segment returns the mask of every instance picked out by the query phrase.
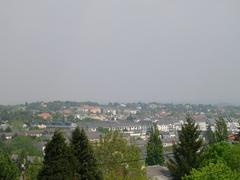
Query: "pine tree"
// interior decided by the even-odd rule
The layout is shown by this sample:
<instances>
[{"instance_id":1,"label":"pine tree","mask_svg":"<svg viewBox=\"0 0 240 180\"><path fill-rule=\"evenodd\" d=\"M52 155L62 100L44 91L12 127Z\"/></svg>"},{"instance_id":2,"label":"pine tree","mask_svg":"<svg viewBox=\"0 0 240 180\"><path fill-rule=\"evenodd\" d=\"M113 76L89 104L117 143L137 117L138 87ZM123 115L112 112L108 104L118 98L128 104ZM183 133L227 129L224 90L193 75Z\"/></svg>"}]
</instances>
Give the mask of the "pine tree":
<instances>
[{"instance_id":1,"label":"pine tree","mask_svg":"<svg viewBox=\"0 0 240 180\"><path fill-rule=\"evenodd\" d=\"M217 140L215 140L215 135L211 128L211 126L212 125L208 124L206 134L206 142L209 144L213 143Z\"/></svg>"},{"instance_id":2,"label":"pine tree","mask_svg":"<svg viewBox=\"0 0 240 180\"><path fill-rule=\"evenodd\" d=\"M82 128L81 130L77 127L73 132L72 134L71 145L73 152L78 162L77 163L76 170L78 174L78 178L82 180L92 180L103 179L100 177L102 177L100 172L96 164L96 159L95 159L93 150L91 145L88 139L84 130Z\"/></svg>"},{"instance_id":3,"label":"pine tree","mask_svg":"<svg viewBox=\"0 0 240 180\"><path fill-rule=\"evenodd\" d=\"M222 141L227 140L228 136L227 126L225 121L223 117L221 116L219 116L216 120L215 133L216 141L218 142Z\"/></svg>"},{"instance_id":4,"label":"pine tree","mask_svg":"<svg viewBox=\"0 0 240 180\"><path fill-rule=\"evenodd\" d=\"M172 174L174 175L175 179L179 179L185 175L187 175L191 172L192 168L198 168L201 162L202 147L203 141L200 137L200 131L198 131L198 127L195 123L190 115L191 114L187 114L186 119L186 123L182 125L182 129L179 133L179 141L173 148L174 158L169 158L167 165Z\"/></svg>"},{"instance_id":5,"label":"pine tree","mask_svg":"<svg viewBox=\"0 0 240 180\"><path fill-rule=\"evenodd\" d=\"M57 130L58 131L55 131L53 136L50 142L48 142L46 146L44 159L43 164L43 166L38 176L38 180L66 180L73 179L74 175L74 170L73 166L75 163L72 155L70 149L65 141L65 139L61 131Z\"/></svg>"},{"instance_id":6,"label":"pine tree","mask_svg":"<svg viewBox=\"0 0 240 180\"><path fill-rule=\"evenodd\" d=\"M156 125L154 125L150 130L150 136L147 145L147 151L146 164L149 165L162 165L164 161L163 154L163 147L162 142L160 137L160 133Z\"/></svg>"}]
</instances>

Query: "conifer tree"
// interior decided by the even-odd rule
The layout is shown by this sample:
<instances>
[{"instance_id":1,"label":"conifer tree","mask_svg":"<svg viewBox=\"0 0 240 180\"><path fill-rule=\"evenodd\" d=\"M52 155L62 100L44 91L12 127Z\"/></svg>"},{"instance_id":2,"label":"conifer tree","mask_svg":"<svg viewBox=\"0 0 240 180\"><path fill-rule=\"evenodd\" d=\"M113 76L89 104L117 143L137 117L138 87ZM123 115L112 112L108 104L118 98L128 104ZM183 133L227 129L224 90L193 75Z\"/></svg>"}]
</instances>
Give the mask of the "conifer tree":
<instances>
[{"instance_id":1,"label":"conifer tree","mask_svg":"<svg viewBox=\"0 0 240 180\"><path fill-rule=\"evenodd\" d=\"M96 160L94 156L94 153L92 147L84 130L82 129L80 130L78 126L73 132L72 135L71 144L72 150L74 155L77 160L77 164L76 169L78 175L78 179L85 180L94 180L103 179L100 177L102 177L100 172L96 164Z\"/></svg>"},{"instance_id":2,"label":"conifer tree","mask_svg":"<svg viewBox=\"0 0 240 180\"><path fill-rule=\"evenodd\" d=\"M215 135L211 128L211 126L212 125L208 124L206 134L206 142L209 144L213 143L217 140L215 140Z\"/></svg>"},{"instance_id":3,"label":"conifer tree","mask_svg":"<svg viewBox=\"0 0 240 180\"><path fill-rule=\"evenodd\" d=\"M65 141L65 139L61 131L57 130L58 131L55 131L53 136L50 142L47 143L45 150L45 154L43 164L43 166L39 173L38 178L40 180L66 180L73 179L74 175L74 170L73 166L75 163L72 155L70 149Z\"/></svg>"},{"instance_id":4,"label":"conifer tree","mask_svg":"<svg viewBox=\"0 0 240 180\"><path fill-rule=\"evenodd\" d=\"M149 165L162 165L164 161L163 152L163 147L162 142L160 137L160 133L156 125L154 125L150 130L150 136L147 145L147 151L146 164Z\"/></svg>"},{"instance_id":5,"label":"conifer tree","mask_svg":"<svg viewBox=\"0 0 240 180\"><path fill-rule=\"evenodd\" d=\"M186 119L186 123L182 125L182 129L179 133L179 141L173 148L174 158L169 158L167 165L171 173L174 175L175 179L180 179L184 176L189 174L191 172L192 168L198 168L201 162L202 147L203 141L200 137L200 131L198 131L198 127L195 123L190 114L187 114Z\"/></svg>"},{"instance_id":6,"label":"conifer tree","mask_svg":"<svg viewBox=\"0 0 240 180\"><path fill-rule=\"evenodd\" d=\"M228 134L227 127L226 123L223 117L221 116L219 116L216 120L215 133L216 141L218 142L226 140L228 138Z\"/></svg>"}]
</instances>

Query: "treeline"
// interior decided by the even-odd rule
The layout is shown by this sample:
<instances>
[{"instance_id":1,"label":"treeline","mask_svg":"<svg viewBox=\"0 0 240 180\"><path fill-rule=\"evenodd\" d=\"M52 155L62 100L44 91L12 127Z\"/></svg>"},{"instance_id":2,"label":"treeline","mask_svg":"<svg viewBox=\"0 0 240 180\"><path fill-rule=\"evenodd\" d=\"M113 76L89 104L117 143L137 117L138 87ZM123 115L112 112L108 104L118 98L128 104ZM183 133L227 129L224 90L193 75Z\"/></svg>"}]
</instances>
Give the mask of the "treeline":
<instances>
[{"instance_id":1,"label":"treeline","mask_svg":"<svg viewBox=\"0 0 240 180\"><path fill-rule=\"evenodd\" d=\"M44 158L43 165L38 175L38 179L73 179L117 179L124 179L132 177L135 177L135 179L145 179L145 172L142 168L143 162L139 161L140 157L140 152L138 148L133 145L129 145L119 132L110 132L101 137L100 141L93 146L92 146L87 137L83 129L76 128L73 132L69 143L67 143L61 131L56 131L53 136L51 141L46 145L45 154Z\"/></svg>"},{"instance_id":2,"label":"treeline","mask_svg":"<svg viewBox=\"0 0 240 180\"><path fill-rule=\"evenodd\" d=\"M56 130L51 140L46 145L43 162L36 162L29 164L29 166L24 169L12 162L7 154L0 154L4 161L0 163L0 177L4 177L4 179L19 179L20 175L26 179L51 180L58 180L81 179L91 180L112 179L146 179L146 172L144 166L144 160L141 160L141 154L139 148L134 145L129 144L120 133L116 131L107 133L101 137L99 142L92 144L87 137L83 129L76 128L72 133L72 137L68 140L60 130Z\"/></svg>"},{"instance_id":3,"label":"treeline","mask_svg":"<svg viewBox=\"0 0 240 180\"><path fill-rule=\"evenodd\" d=\"M233 141L235 142L228 141L228 134L227 127L225 119L221 116L218 117L215 122L215 131L213 132L209 124L206 134L206 139L204 140L199 129L198 125L196 125L191 115L187 113L186 120L182 127L181 131L179 131L179 137L178 142L173 147L173 152L163 155L162 145L159 132L156 126L152 127L150 131L150 135L147 146L147 152L146 165L166 165L170 171L173 179L180 180L180 179L187 180L218 180L222 179L227 180L239 180L240 174L240 145L239 141ZM237 135L240 136L240 133Z\"/></svg>"},{"instance_id":4,"label":"treeline","mask_svg":"<svg viewBox=\"0 0 240 180\"><path fill-rule=\"evenodd\" d=\"M228 142L228 136L227 127L224 118L220 117L216 120L214 133L209 126L206 136L208 138L204 141L198 127L195 123L190 114L187 114L185 123L182 125L182 129L179 133L179 140L173 147L173 153L164 154L162 142L160 137L160 133L156 126L151 127L147 147L147 155L145 162L141 157L140 149L134 145L129 144L127 140L123 138L119 132L115 131L106 132L100 139L100 141L92 144L87 137L83 129L76 128L72 133L71 137L68 141L60 130L55 131L53 136L46 146L43 162L36 162L31 164L28 168L24 170L21 176L31 177L31 179L45 180L43 179L53 180L57 179L61 180L76 179L120 179L147 179L146 175L145 164L150 165L166 165L170 171L174 179L193 180L212 180L225 179L230 180L239 179L240 175L240 146L239 142L232 143ZM0 172L0 177L15 179L19 178L20 173L7 155L1 153Z\"/></svg>"},{"instance_id":5,"label":"treeline","mask_svg":"<svg viewBox=\"0 0 240 180\"><path fill-rule=\"evenodd\" d=\"M240 169L240 144L236 143L232 144L227 141L228 136L227 127L224 118L220 117L216 120L215 124L215 132L212 132L210 128L208 128L207 136L209 138L204 142L201 136L197 126L191 116L188 114L186 118L186 123L182 125L182 129L179 133L179 139L178 143L174 145L173 150L173 157L167 159L167 165L172 174L175 179L192 180L217 180L221 179L230 180L235 180L239 179L240 175L239 171Z\"/></svg>"},{"instance_id":6,"label":"treeline","mask_svg":"<svg viewBox=\"0 0 240 180\"><path fill-rule=\"evenodd\" d=\"M1 120L5 121L18 120L24 122L28 122L32 120L33 116L32 112L23 110L18 110L14 108L13 109L9 108L0 108L0 122Z\"/></svg>"}]
</instances>

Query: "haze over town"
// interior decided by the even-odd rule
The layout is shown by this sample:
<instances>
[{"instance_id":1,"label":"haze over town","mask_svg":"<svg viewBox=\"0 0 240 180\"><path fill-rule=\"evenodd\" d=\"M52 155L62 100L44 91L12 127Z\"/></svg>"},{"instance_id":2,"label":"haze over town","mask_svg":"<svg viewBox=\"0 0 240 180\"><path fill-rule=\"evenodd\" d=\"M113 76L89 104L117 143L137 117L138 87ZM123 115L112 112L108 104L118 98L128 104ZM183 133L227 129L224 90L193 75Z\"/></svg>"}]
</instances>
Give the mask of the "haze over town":
<instances>
[{"instance_id":1,"label":"haze over town","mask_svg":"<svg viewBox=\"0 0 240 180\"><path fill-rule=\"evenodd\" d=\"M240 75L239 47L240 47L239 1L182 1L145 1L141 0L123 1L70 1L37 1L25 0L21 1L1 1L0 6L0 79L1 85L0 104L14 104L26 102L60 100L85 101L96 101L101 103L116 102L149 102L153 101L162 102L187 103L221 103L240 104L239 98L240 86L238 82Z\"/></svg>"}]
</instances>

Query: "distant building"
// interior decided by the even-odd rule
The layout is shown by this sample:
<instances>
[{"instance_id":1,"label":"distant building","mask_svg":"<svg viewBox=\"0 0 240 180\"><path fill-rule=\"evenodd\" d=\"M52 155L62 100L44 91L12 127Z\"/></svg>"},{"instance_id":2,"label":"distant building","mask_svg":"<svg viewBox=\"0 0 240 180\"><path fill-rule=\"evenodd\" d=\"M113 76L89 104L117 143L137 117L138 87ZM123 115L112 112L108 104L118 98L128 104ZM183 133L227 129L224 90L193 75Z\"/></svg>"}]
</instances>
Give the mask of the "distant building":
<instances>
[{"instance_id":1,"label":"distant building","mask_svg":"<svg viewBox=\"0 0 240 180\"><path fill-rule=\"evenodd\" d=\"M47 120L48 119L52 119L52 115L48 112L43 112L38 115L41 119Z\"/></svg>"},{"instance_id":2,"label":"distant building","mask_svg":"<svg viewBox=\"0 0 240 180\"><path fill-rule=\"evenodd\" d=\"M169 132L169 125L165 124L158 124L157 127L159 131L168 132Z\"/></svg>"},{"instance_id":3,"label":"distant building","mask_svg":"<svg viewBox=\"0 0 240 180\"><path fill-rule=\"evenodd\" d=\"M204 120L204 122L197 122L195 123L199 126L199 130L202 131L206 131L207 129L207 124Z\"/></svg>"},{"instance_id":4,"label":"distant building","mask_svg":"<svg viewBox=\"0 0 240 180\"><path fill-rule=\"evenodd\" d=\"M101 108L98 106L92 106L86 105L82 105L81 107L80 105L79 111L82 112L87 113L98 114L102 112Z\"/></svg>"}]
</instances>

